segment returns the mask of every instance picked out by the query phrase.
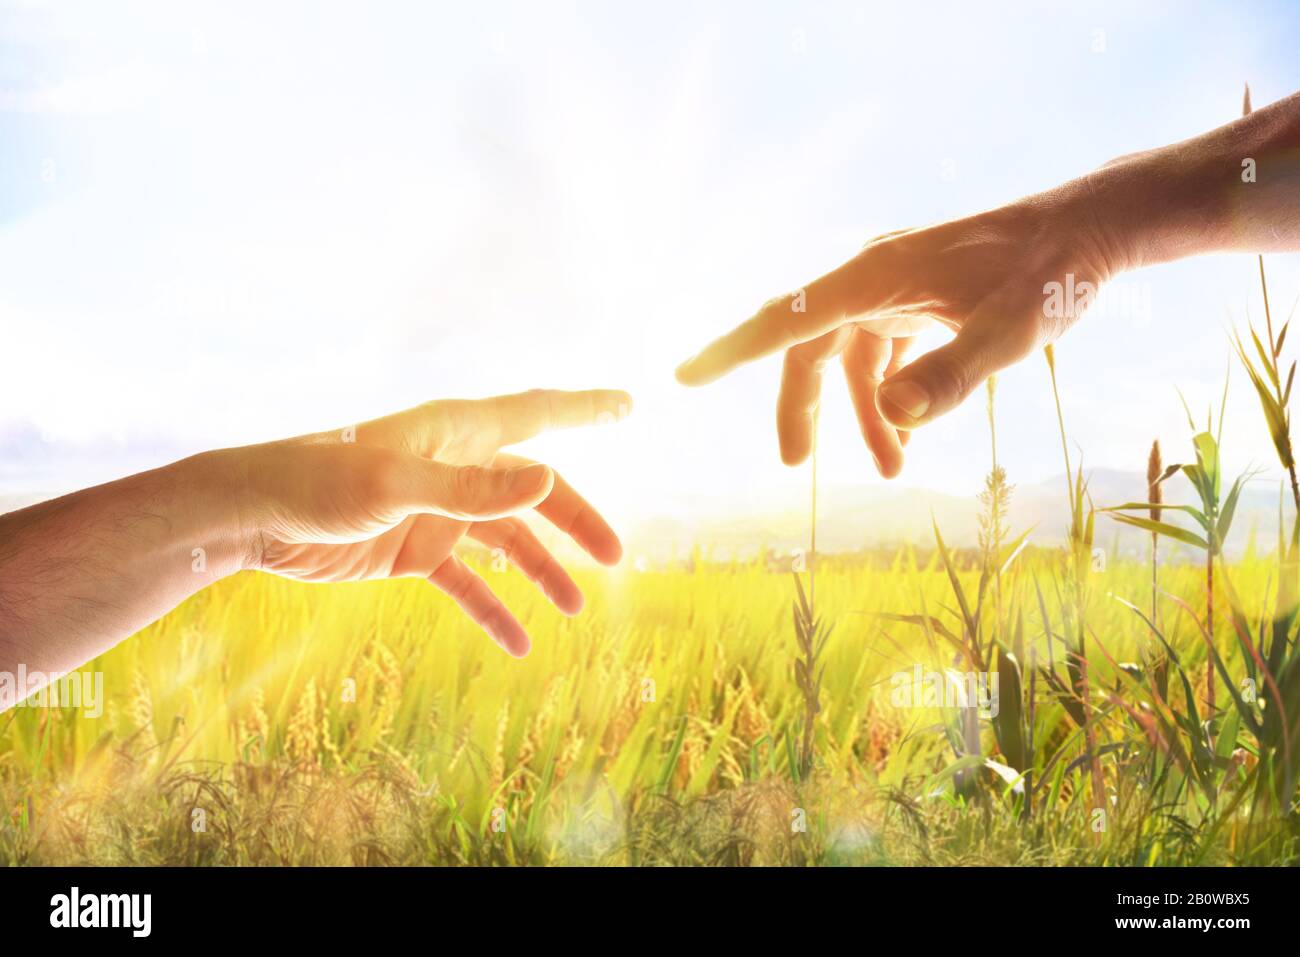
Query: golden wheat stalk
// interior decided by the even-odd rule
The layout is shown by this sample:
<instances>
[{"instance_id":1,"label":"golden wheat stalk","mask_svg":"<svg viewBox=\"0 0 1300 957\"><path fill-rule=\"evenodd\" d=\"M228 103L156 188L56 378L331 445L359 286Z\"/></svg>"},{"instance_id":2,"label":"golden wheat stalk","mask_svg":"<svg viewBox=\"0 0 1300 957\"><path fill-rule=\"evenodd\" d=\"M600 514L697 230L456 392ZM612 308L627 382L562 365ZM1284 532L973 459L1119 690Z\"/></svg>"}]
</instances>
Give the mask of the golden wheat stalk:
<instances>
[{"instance_id":1,"label":"golden wheat stalk","mask_svg":"<svg viewBox=\"0 0 1300 957\"><path fill-rule=\"evenodd\" d=\"M1152 445L1147 466L1147 482L1148 486L1147 501L1150 505L1149 514L1151 521L1157 523L1161 521L1163 496L1161 480L1163 476L1163 463L1158 440L1154 440ZM1151 532L1151 621L1156 622L1158 587L1158 533Z\"/></svg>"}]
</instances>

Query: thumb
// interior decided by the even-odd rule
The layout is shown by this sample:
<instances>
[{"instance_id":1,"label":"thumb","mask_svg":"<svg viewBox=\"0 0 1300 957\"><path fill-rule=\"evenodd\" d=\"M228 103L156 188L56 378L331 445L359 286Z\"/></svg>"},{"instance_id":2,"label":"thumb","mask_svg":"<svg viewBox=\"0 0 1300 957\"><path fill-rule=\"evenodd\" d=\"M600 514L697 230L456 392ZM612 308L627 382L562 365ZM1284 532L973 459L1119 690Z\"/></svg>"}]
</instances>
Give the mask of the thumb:
<instances>
[{"instance_id":1,"label":"thumb","mask_svg":"<svg viewBox=\"0 0 1300 957\"><path fill-rule=\"evenodd\" d=\"M532 508L547 498L553 488L554 474L548 466L536 463L516 468L456 467L430 462L432 472L428 500L429 510L451 517L472 520L485 520L498 518Z\"/></svg>"},{"instance_id":2,"label":"thumb","mask_svg":"<svg viewBox=\"0 0 1300 957\"><path fill-rule=\"evenodd\" d=\"M554 474L549 467L536 463L514 468L458 467L412 456L394 478L389 505L407 514L430 513L467 521L495 519L534 507L547 498L553 488Z\"/></svg>"},{"instance_id":3,"label":"thumb","mask_svg":"<svg viewBox=\"0 0 1300 957\"><path fill-rule=\"evenodd\" d=\"M976 321L979 317L973 315L953 340L917 359L884 381L877 393L877 407L884 418L898 429L910 430L929 422L955 408L991 375L1023 358L1034 348L1034 329L1026 330L1021 324L1007 321Z\"/></svg>"}]
</instances>

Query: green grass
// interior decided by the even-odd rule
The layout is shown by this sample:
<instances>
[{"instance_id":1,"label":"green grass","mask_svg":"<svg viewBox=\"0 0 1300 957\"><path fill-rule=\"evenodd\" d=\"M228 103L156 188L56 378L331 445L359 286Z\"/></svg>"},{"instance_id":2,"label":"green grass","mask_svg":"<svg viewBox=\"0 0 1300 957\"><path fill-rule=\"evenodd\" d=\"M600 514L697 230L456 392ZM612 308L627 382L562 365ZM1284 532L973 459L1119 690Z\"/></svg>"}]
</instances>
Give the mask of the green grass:
<instances>
[{"instance_id":1,"label":"green grass","mask_svg":"<svg viewBox=\"0 0 1300 957\"><path fill-rule=\"evenodd\" d=\"M950 727L958 709L894 707L890 679L895 672L952 666L955 648L925 630L873 614L921 609L957 628L950 581L937 554L903 550L894 556L818 558L816 611L830 629L810 773L798 773L806 704L793 672L799 651L790 616L793 583L762 565L710 563L645 573L586 571L578 576L590 601L579 619L562 619L521 577L482 568L536 638L534 654L521 662L508 659L421 581L313 587L247 573L213 587L89 666L104 671L107 707L95 720L71 710L19 709L0 718L0 860L9 863L793 863L1291 863L1296 835L1284 813L1249 815L1232 797L1248 791L1253 762L1239 756L1211 801L1193 786L1152 788L1152 748L1139 724L1107 698L1141 699L1104 657L1092 652L1092 685L1105 788L1112 805L1100 840L1093 830L1079 736L1063 704L1038 682L1033 734L1044 754L1064 750L1027 818L1021 797L992 772L958 767L968 786L956 788ZM1147 602L1151 572L1143 563L1114 561L1093 580L1088 623L1116 663L1150 660L1155 640L1137 615L1109 595ZM1050 582L1065 558L1047 549L1022 553L1023 578L1004 581L1009 611L1024 608L1028 583L1042 581L1049 619L1059 610ZM1165 629L1190 675L1204 675L1205 648L1190 617L1170 610ZM1202 599L1202 569L1187 563L1162 570L1162 586L1193 605ZM1239 592L1262 595L1276 567L1272 558L1247 556L1232 572ZM1037 612L1025 622L1021 641L1045 665L1049 651ZM959 582L976 588L978 555L958 556ZM996 729L982 722L981 753L999 757ZM1050 653L1064 674L1059 639Z\"/></svg>"}]
</instances>

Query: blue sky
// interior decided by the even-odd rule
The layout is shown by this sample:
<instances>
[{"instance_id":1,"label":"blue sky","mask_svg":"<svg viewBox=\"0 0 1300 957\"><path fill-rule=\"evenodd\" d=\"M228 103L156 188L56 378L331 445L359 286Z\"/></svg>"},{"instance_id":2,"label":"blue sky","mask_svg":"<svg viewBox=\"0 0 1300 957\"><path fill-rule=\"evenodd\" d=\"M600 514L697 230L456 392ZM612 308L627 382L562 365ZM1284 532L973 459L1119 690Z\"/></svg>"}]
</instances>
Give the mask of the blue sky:
<instances>
[{"instance_id":1,"label":"blue sky","mask_svg":"<svg viewBox=\"0 0 1300 957\"><path fill-rule=\"evenodd\" d=\"M609 3L0 3L0 493L61 490L200 450L344 424L437 396L482 395L535 386L629 388L638 401L634 418L614 429L546 438L534 446L618 515L698 509L722 499L736 510L795 499L809 477L779 465L772 425L778 361L764 361L702 392L678 388L673 366L770 296L835 266L871 235L990 207L1072 177L1121 154L1193 135L1236 117L1245 80L1261 105L1300 88L1300 8L1286 3L909 4ZM1141 469L1152 437L1176 451L1188 435L1174 385L1199 409L1219 394L1227 361L1225 323L1260 310L1252 258L1220 257L1129 274L1112 309L1087 318L1058 347L1067 423L1088 465ZM1043 363L1031 361L1000 379L1002 458L1015 482L1059 472L1059 447ZM982 405L978 401L917 435L901 483L971 493L988 465ZM876 488L841 382L831 382L823 405L821 469L827 483ZM1270 462L1266 433L1238 373L1225 444L1231 465ZM1269 259L1276 308L1285 310L1300 292L1299 257Z\"/></svg>"}]
</instances>

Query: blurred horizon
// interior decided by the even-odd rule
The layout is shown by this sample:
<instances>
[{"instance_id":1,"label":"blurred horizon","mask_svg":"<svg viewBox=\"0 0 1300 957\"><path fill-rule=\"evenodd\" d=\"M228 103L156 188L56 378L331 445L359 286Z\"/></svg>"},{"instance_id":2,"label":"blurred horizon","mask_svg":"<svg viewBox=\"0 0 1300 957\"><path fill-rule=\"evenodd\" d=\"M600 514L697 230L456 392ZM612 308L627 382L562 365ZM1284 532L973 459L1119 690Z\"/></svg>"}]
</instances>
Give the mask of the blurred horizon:
<instances>
[{"instance_id":1,"label":"blurred horizon","mask_svg":"<svg viewBox=\"0 0 1300 957\"><path fill-rule=\"evenodd\" d=\"M631 419L615 427L553 435L528 444L622 525L693 510L723 518L804 508L810 472L780 465L773 428L779 361L770 358L704 390L684 390L671 379L675 365L773 295L834 267L875 234L985 209L1076 176L1117 155L1185 138L1236 118L1247 80L1257 107L1300 89L1300 9L1282 3L1004 4L989 12L958 3L877 4L667 3L650 10L596 3L484 3L468 8L416 3L66 3L0 0L0 342L0 501L60 493L214 447L255 442L356 422L440 396L478 396L538 387L627 387L637 403ZM1230 358L1225 327L1263 314L1253 256L1205 258L1131 273L1057 347L1066 426L1086 468L1139 471L1154 437L1176 461L1191 440L1176 385L1196 411L1217 403ZM891 488L873 474L841 381L830 375L823 404L819 470L826 487L854 490L864 510L913 489L973 498L989 466L983 393L914 437L902 478ZM999 459L1017 485L1048 482L1062 467L1045 365L1033 359L999 377ZM1247 379L1234 368L1224 445L1230 472L1275 461ZM1267 258L1274 313L1285 315L1300 292L1299 256Z\"/></svg>"}]
</instances>

